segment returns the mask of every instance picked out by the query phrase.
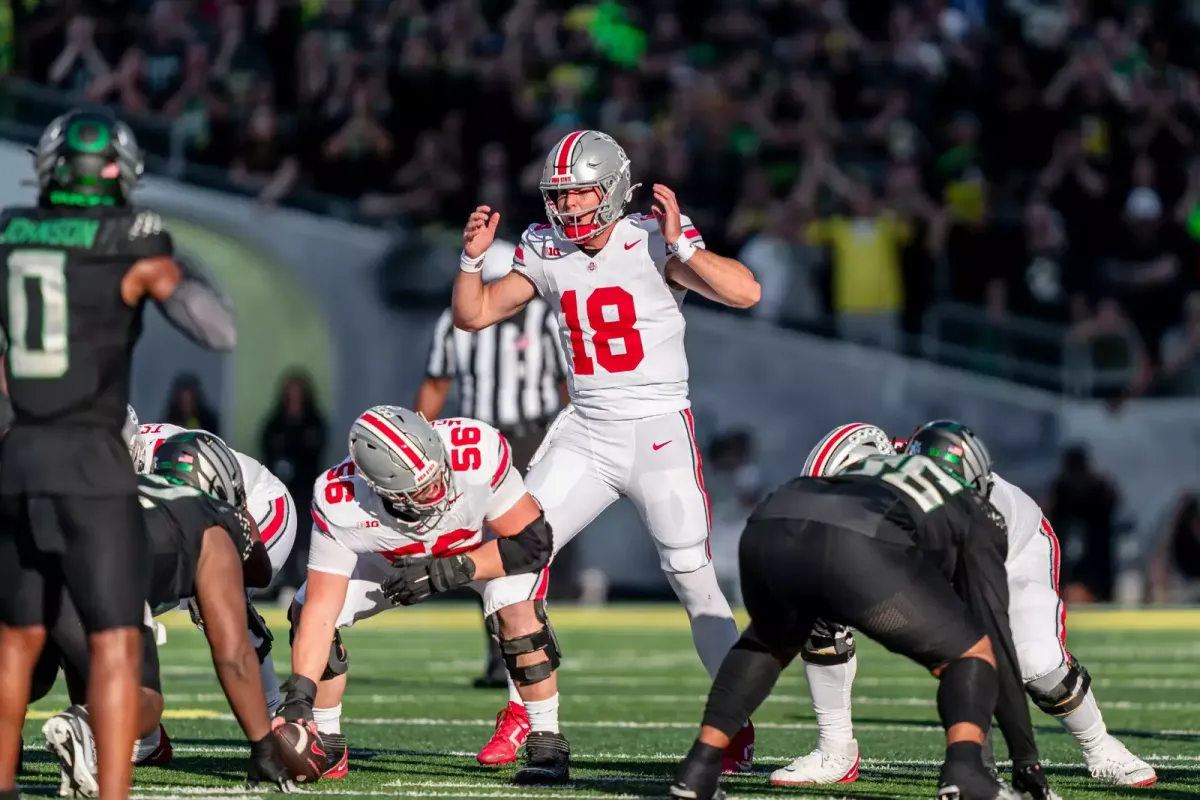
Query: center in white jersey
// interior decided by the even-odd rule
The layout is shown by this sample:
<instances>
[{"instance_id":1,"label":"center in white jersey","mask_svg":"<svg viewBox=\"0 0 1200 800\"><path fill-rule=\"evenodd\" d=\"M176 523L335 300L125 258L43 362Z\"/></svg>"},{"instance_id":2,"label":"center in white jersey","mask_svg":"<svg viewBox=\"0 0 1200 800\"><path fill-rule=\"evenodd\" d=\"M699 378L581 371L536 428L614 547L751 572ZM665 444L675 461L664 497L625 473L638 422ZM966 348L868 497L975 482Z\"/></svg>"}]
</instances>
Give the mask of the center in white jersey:
<instances>
[{"instance_id":1,"label":"center in white jersey","mask_svg":"<svg viewBox=\"0 0 1200 800\"><path fill-rule=\"evenodd\" d=\"M442 439L453 475L454 499L448 511L431 523L407 521L396 516L389 504L369 487L349 458L324 473L314 484L312 511L315 532L309 553L309 569L351 577L361 554L377 554L393 562L406 556L446 556L474 549L481 544L484 522L504 515L527 493L519 471L512 468L510 449L505 437L488 424L465 418L447 418L431 423Z\"/></svg>"},{"instance_id":2,"label":"center in white jersey","mask_svg":"<svg viewBox=\"0 0 1200 800\"><path fill-rule=\"evenodd\" d=\"M570 354L569 394L577 411L587 417L604 420L630 420L677 412L689 408L687 360L684 345L685 321L680 309L686 290L669 286L664 273L670 256L659 222L653 215L628 215L613 225L608 243L594 255L557 236L550 224L532 224L524 233L513 257L513 269L528 278L556 311L564 352ZM704 248L703 237L686 216L681 216L682 231L695 247Z\"/></svg>"}]
</instances>

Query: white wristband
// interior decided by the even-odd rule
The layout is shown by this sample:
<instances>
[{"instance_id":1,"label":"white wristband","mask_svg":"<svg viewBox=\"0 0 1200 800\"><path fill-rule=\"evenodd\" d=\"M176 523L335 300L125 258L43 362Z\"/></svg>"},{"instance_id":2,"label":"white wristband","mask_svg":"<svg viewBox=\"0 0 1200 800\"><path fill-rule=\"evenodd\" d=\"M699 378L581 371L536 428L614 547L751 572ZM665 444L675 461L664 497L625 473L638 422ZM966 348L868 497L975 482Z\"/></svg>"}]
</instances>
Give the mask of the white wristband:
<instances>
[{"instance_id":1,"label":"white wristband","mask_svg":"<svg viewBox=\"0 0 1200 800\"><path fill-rule=\"evenodd\" d=\"M486 256L486 252L475 258L471 258L463 251L460 256L460 268L463 272L470 273L477 273L482 270L484 261Z\"/></svg>"},{"instance_id":2,"label":"white wristband","mask_svg":"<svg viewBox=\"0 0 1200 800\"><path fill-rule=\"evenodd\" d=\"M690 242L684 233L673 243L668 244L668 251L681 262L686 264L692 257L698 249Z\"/></svg>"}]
</instances>

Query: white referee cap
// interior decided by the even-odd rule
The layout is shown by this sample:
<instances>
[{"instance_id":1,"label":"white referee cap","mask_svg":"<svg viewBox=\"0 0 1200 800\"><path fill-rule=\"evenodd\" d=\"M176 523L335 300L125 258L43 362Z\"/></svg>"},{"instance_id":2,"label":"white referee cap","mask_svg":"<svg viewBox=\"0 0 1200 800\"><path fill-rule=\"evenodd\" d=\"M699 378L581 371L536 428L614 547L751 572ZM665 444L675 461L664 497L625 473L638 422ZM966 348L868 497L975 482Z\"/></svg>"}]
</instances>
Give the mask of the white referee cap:
<instances>
[{"instance_id":1,"label":"white referee cap","mask_svg":"<svg viewBox=\"0 0 1200 800\"><path fill-rule=\"evenodd\" d=\"M497 280L510 272L512 268L512 263L516 250L516 246L506 240L496 239L486 252L482 270L482 279L485 284Z\"/></svg>"}]
</instances>

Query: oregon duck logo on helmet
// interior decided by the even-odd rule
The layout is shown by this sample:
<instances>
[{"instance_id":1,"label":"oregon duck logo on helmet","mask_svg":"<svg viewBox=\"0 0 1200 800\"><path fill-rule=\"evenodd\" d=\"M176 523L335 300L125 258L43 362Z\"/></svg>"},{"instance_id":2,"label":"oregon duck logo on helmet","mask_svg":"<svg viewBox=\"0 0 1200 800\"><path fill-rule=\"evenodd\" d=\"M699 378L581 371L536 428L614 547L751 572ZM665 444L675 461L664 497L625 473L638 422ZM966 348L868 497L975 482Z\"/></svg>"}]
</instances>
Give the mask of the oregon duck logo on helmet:
<instances>
[{"instance_id":1,"label":"oregon duck logo on helmet","mask_svg":"<svg viewBox=\"0 0 1200 800\"><path fill-rule=\"evenodd\" d=\"M52 121L43 133L33 153L35 170L40 191L39 204L46 206L76 206L125 205L143 171L142 157L134 135L127 125L117 120L107 112L74 110Z\"/></svg>"}]
</instances>

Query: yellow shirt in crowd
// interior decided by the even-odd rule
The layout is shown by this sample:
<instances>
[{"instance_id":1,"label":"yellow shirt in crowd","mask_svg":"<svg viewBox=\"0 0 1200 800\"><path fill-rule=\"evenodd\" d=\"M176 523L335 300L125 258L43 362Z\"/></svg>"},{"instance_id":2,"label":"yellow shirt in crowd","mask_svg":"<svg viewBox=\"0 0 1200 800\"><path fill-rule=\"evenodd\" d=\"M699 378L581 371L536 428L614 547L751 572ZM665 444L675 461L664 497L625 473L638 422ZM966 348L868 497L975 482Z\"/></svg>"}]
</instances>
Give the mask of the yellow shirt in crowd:
<instances>
[{"instance_id":1,"label":"yellow shirt in crowd","mask_svg":"<svg viewBox=\"0 0 1200 800\"><path fill-rule=\"evenodd\" d=\"M837 216L811 222L806 232L807 241L815 245L829 245L832 249L832 306L835 314L853 313L898 312L904 306L900 257L902 247L911 239L911 226L889 213L873 218L854 218Z\"/></svg>"}]
</instances>

